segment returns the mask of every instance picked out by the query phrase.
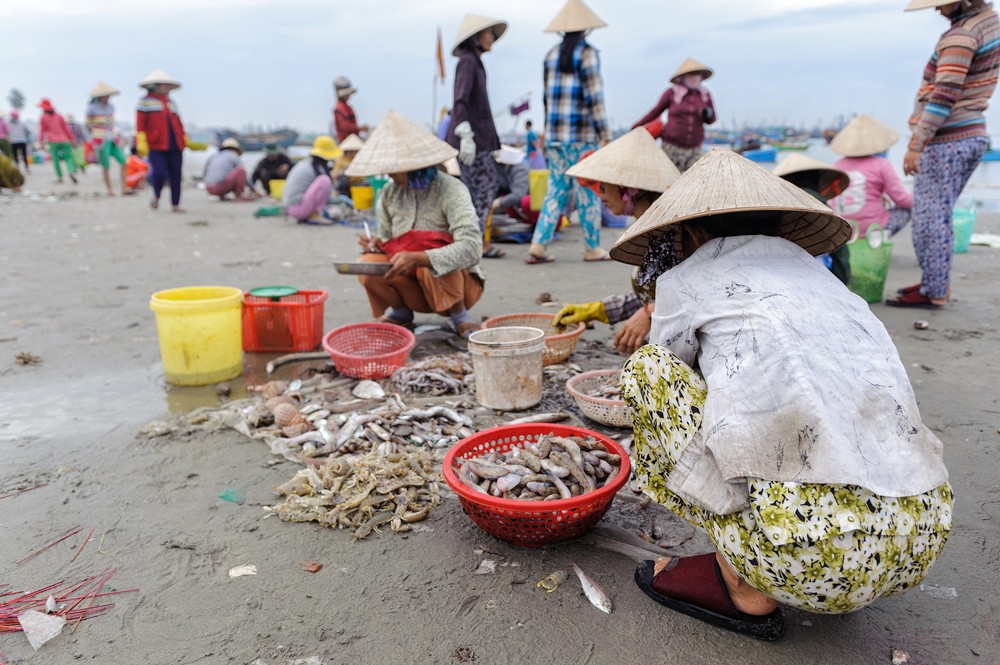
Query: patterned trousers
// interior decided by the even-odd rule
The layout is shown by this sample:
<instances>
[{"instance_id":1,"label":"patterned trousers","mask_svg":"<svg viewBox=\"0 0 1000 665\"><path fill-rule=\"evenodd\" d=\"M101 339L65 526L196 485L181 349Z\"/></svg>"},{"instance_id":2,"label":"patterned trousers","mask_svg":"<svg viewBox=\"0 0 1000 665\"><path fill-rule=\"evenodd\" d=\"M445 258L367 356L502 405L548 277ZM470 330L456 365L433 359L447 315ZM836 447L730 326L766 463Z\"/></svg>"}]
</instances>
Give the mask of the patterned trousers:
<instances>
[{"instance_id":1,"label":"patterned trousers","mask_svg":"<svg viewBox=\"0 0 1000 665\"><path fill-rule=\"evenodd\" d=\"M602 205L599 197L595 192L581 186L576 179L566 175L565 171L580 160L583 153L597 148L597 144L585 143L546 143L549 172L546 194L531 242L546 245L551 242L558 223L565 211L571 194L575 196L576 203L587 249L594 249L599 246L602 217Z\"/></svg>"},{"instance_id":2,"label":"patterned trousers","mask_svg":"<svg viewBox=\"0 0 1000 665\"><path fill-rule=\"evenodd\" d=\"M689 148L683 148L663 141L662 148L667 156L674 164L682 174L689 169L703 154L701 147Z\"/></svg>"},{"instance_id":3,"label":"patterned trousers","mask_svg":"<svg viewBox=\"0 0 1000 665\"><path fill-rule=\"evenodd\" d=\"M481 232L485 232L487 218L491 209L492 203L499 191L499 177L495 160L491 151L478 153L470 166L459 161L462 182L468 187L478 217Z\"/></svg>"},{"instance_id":4,"label":"patterned trousers","mask_svg":"<svg viewBox=\"0 0 1000 665\"><path fill-rule=\"evenodd\" d=\"M953 237L952 214L953 208L962 190L987 149L988 141L984 136L928 145L919 160L919 172L915 175L912 238L915 252L922 271L921 293L932 299L946 298L948 294L953 253Z\"/></svg>"}]
</instances>

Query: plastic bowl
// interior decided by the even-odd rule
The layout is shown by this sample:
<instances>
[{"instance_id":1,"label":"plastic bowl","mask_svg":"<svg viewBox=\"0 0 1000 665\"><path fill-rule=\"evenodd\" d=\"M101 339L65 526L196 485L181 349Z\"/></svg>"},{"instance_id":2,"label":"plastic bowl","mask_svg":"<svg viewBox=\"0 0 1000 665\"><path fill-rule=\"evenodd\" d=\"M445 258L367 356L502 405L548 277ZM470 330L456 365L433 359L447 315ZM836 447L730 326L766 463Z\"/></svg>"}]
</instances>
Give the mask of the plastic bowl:
<instances>
[{"instance_id":1,"label":"plastic bowl","mask_svg":"<svg viewBox=\"0 0 1000 665\"><path fill-rule=\"evenodd\" d=\"M542 330L546 337L546 348L543 354L543 365L555 364L563 361L571 355L575 349L579 338L586 328L584 323L569 326L565 332L558 331L552 324L553 314L547 313L515 313L490 318L483 322L482 327L487 328L506 326L520 326L536 328Z\"/></svg>"},{"instance_id":2,"label":"plastic bowl","mask_svg":"<svg viewBox=\"0 0 1000 665\"><path fill-rule=\"evenodd\" d=\"M407 329L390 323L370 322L347 325L337 328L329 332L323 337L322 346L330 355L338 371L347 376L362 379L374 379L385 378L404 365L410 352L415 345L416 339L413 333Z\"/></svg>"},{"instance_id":3,"label":"plastic bowl","mask_svg":"<svg viewBox=\"0 0 1000 665\"><path fill-rule=\"evenodd\" d=\"M607 377L613 376L617 379L621 376L622 368L590 371L582 373L566 381L566 390L574 399L585 416L595 421L609 426L625 428L633 426L631 414L624 400L591 396L586 392L606 382Z\"/></svg>"},{"instance_id":4,"label":"plastic bowl","mask_svg":"<svg viewBox=\"0 0 1000 665\"><path fill-rule=\"evenodd\" d=\"M523 424L497 427L482 431L458 442L447 453L442 464L445 481L458 496L464 511L480 528L498 538L522 547L539 547L568 540L580 536L599 521L610 507L615 495L628 480L632 468L627 451L612 439L593 431L577 427L553 424ZM612 481L593 491L572 498L549 501L526 501L493 497L467 488L457 477L455 468L456 460L477 457L495 450L502 452L531 443L544 435L594 437L610 452L620 456L620 470Z\"/></svg>"}]
</instances>

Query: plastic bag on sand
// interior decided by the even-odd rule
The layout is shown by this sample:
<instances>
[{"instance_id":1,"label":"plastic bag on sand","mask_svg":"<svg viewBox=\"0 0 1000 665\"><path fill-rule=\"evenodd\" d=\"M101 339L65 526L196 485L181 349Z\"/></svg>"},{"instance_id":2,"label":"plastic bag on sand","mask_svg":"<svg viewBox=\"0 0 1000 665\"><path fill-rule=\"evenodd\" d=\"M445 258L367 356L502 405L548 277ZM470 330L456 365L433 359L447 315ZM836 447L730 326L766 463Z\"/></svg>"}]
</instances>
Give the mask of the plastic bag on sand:
<instances>
[{"instance_id":1,"label":"plastic bag on sand","mask_svg":"<svg viewBox=\"0 0 1000 665\"><path fill-rule=\"evenodd\" d=\"M59 635L66 622L62 616L45 614L34 610L28 610L17 617L26 637L35 651L48 641Z\"/></svg>"}]
</instances>

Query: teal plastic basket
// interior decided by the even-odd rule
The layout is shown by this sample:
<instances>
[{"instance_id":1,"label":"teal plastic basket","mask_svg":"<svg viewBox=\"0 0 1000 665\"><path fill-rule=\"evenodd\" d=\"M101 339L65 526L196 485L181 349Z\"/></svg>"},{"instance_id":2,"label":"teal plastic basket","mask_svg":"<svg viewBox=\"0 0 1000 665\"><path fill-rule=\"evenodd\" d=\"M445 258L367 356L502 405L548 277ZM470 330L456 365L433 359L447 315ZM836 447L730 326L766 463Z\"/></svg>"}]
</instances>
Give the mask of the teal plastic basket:
<instances>
[{"instance_id":1,"label":"teal plastic basket","mask_svg":"<svg viewBox=\"0 0 1000 665\"><path fill-rule=\"evenodd\" d=\"M969 208L957 208L953 209L953 226L954 248L954 253L963 253L968 252L971 239L974 229L977 211L975 207Z\"/></svg>"}]
</instances>

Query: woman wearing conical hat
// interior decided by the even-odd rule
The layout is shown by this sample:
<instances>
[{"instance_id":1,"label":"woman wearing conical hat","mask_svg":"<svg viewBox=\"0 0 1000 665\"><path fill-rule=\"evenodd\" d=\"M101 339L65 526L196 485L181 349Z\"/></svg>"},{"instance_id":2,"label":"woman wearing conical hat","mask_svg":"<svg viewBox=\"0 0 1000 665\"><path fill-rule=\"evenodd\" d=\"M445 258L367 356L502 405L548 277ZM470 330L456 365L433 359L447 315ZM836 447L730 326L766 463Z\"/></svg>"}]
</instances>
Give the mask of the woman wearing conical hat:
<instances>
[{"instance_id":1,"label":"woman wearing conical hat","mask_svg":"<svg viewBox=\"0 0 1000 665\"><path fill-rule=\"evenodd\" d=\"M148 154L151 170L151 180L153 195L149 205L154 210L158 208L160 195L164 186L169 182L171 197L172 211L176 213L184 212L180 206L182 178L183 151L186 145L186 134L176 105L169 93L182 87L178 81L162 70L156 69L144 78L138 85L148 93L138 102L136 116L136 143L140 154Z\"/></svg>"},{"instance_id":2,"label":"woman wearing conical hat","mask_svg":"<svg viewBox=\"0 0 1000 665\"><path fill-rule=\"evenodd\" d=\"M650 111L634 124L633 129L657 120L667 110L667 122L663 124L659 134L664 150L681 172L686 171L702 154L702 144L704 140L704 126L715 122L717 117L711 93L701 84L713 75L713 70L693 58L688 57L670 77L671 85L661 96L657 103Z\"/></svg>"},{"instance_id":3,"label":"woman wearing conical hat","mask_svg":"<svg viewBox=\"0 0 1000 665\"><path fill-rule=\"evenodd\" d=\"M381 276L358 276L377 320L412 328L415 312L436 313L450 318L459 336L466 337L480 328L468 311L480 298L483 292L485 276L478 265L482 256L482 235L468 189L457 179L440 171L438 167L456 156L457 151L416 124L390 110L373 131L346 171L347 176L371 176L388 173L391 180L382 190L377 209L377 224L374 237L359 236L363 261L390 264L388 272Z\"/></svg>"},{"instance_id":4,"label":"woman wearing conical hat","mask_svg":"<svg viewBox=\"0 0 1000 665\"><path fill-rule=\"evenodd\" d=\"M543 73L545 116L545 148L549 171L545 197L526 260L528 264L549 263L555 259L546 253L547 245L552 241L557 225L565 212L571 196L575 199L585 242L584 261L607 260L607 252L600 247L601 207L598 196L566 174L566 170L581 159L584 154L605 145L611 137L604 102L604 93L598 51L586 41L586 34L590 31L607 25L581 0L568 0L544 31L563 34L562 42L550 49L544 60Z\"/></svg>"},{"instance_id":5,"label":"woman wearing conical hat","mask_svg":"<svg viewBox=\"0 0 1000 665\"><path fill-rule=\"evenodd\" d=\"M939 440L921 421L913 391L889 334L864 301L850 292L813 257L842 245L851 235L849 223L809 195L730 150L713 150L682 175L614 245L612 257L640 267L640 279L657 284L650 343L632 355L622 371L622 393L633 414L637 480L645 493L707 533L717 552L700 556L664 558L639 564L634 579L645 593L660 604L716 626L763 640L778 639L784 627L779 603L816 613L846 613L918 585L942 550L950 529L953 498Z\"/></svg>"},{"instance_id":6,"label":"woman wearing conical hat","mask_svg":"<svg viewBox=\"0 0 1000 665\"><path fill-rule=\"evenodd\" d=\"M98 82L90 92L90 100L86 109L85 124L90 134L97 160L102 170L103 178L108 196L115 195L110 180L110 163L113 158L119 165L121 191L123 195L134 193L126 186L126 156L118 144L114 126L114 107L110 102L110 97L119 94L118 90L103 82Z\"/></svg>"},{"instance_id":7,"label":"woman wearing conical hat","mask_svg":"<svg viewBox=\"0 0 1000 665\"><path fill-rule=\"evenodd\" d=\"M603 204L614 214L641 217L652 204L680 175L679 171L660 149L645 128L638 128L621 137L578 163L566 172L570 176L598 183L598 191ZM655 303L649 289L639 288L633 278L633 291L592 302L566 305L554 316L553 325L557 327L582 322L600 321L611 324L625 322L612 341L621 353L630 354L644 343L650 330L651 316Z\"/></svg>"},{"instance_id":8,"label":"woman wearing conical hat","mask_svg":"<svg viewBox=\"0 0 1000 665\"><path fill-rule=\"evenodd\" d=\"M791 183L824 204L830 205L829 201L846 190L850 182L850 176L844 171L801 153L792 153L773 169L771 173ZM848 285L851 279L850 251L846 243L832 252L818 257L844 285Z\"/></svg>"},{"instance_id":9,"label":"woman wearing conical hat","mask_svg":"<svg viewBox=\"0 0 1000 665\"><path fill-rule=\"evenodd\" d=\"M455 73L452 109L445 141L457 149L462 180L468 188L479 219L480 230L485 234L487 219L500 186L493 155L494 151L499 150L501 145L494 123L487 90L486 72L482 60L482 55L492 50L494 43L502 37L508 26L506 21L466 13L463 18L451 54L458 58ZM483 256L487 258L502 258L505 252L485 242Z\"/></svg>"},{"instance_id":10,"label":"woman wearing conical hat","mask_svg":"<svg viewBox=\"0 0 1000 665\"><path fill-rule=\"evenodd\" d=\"M860 237L865 237L870 226L876 224L894 235L910 221L913 203L913 196L903 185L898 174L890 162L883 154L898 141L898 134L889 127L868 115L858 115L830 141L831 150L844 157L835 163L834 167L847 172L852 182L844 193L831 200L830 204L840 215L857 224ZM890 209L886 208L885 196L895 205Z\"/></svg>"}]
</instances>

